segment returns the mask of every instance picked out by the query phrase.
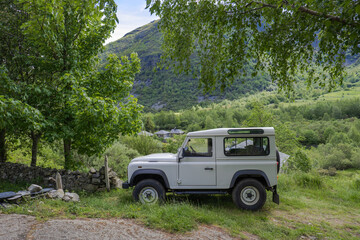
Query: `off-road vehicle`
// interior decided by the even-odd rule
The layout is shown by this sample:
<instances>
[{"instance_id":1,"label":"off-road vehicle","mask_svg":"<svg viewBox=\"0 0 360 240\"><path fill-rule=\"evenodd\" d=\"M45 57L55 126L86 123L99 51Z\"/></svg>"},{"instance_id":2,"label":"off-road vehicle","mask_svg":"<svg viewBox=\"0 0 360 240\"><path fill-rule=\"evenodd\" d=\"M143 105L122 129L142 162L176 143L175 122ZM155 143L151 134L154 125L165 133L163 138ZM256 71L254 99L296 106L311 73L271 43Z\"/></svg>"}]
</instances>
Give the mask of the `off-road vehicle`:
<instances>
[{"instance_id":1,"label":"off-road vehicle","mask_svg":"<svg viewBox=\"0 0 360 240\"><path fill-rule=\"evenodd\" d=\"M279 171L279 154L275 145L275 132L273 127L264 127L260 128L222 128L193 132L189 132L177 154L165 153L147 155L133 159L128 166L128 181L123 183L123 189L133 187L133 198L141 203L148 204L164 201L168 191L177 194L232 194L233 202L240 208L248 210L258 210L263 206L266 200L266 190L273 192L273 201L279 205L279 197L277 193L277 175Z\"/></svg>"}]
</instances>

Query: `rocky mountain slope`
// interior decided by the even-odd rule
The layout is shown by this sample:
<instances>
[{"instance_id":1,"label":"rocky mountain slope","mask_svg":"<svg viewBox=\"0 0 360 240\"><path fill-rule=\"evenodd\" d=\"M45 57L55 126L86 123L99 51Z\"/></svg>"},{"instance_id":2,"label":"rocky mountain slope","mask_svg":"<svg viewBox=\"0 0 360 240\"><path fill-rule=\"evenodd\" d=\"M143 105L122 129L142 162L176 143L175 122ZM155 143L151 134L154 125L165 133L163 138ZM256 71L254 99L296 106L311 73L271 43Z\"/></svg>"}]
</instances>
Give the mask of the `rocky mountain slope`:
<instances>
[{"instance_id":1,"label":"rocky mountain slope","mask_svg":"<svg viewBox=\"0 0 360 240\"><path fill-rule=\"evenodd\" d=\"M266 75L262 75L249 79L237 79L232 86L221 92L219 88L208 94L204 94L203 89L199 88L197 79L194 79L192 75L176 74L171 70L161 69L156 69L156 64L159 60L162 52L161 50L162 36L157 27L159 21L155 21L134 30L115 42L109 43L101 57L104 59L107 54L113 53L119 56L128 55L133 52L137 52L141 60L141 73L138 74L134 85L133 94L138 98L140 103L145 106L145 111L173 110L177 110L190 107L196 104L206 105L207 103L224 99L234 99L245 94L250 94L270 88L270 79ZM195 68L197 60L196 55L192 60Z\"/></svg>"}]
</instances>

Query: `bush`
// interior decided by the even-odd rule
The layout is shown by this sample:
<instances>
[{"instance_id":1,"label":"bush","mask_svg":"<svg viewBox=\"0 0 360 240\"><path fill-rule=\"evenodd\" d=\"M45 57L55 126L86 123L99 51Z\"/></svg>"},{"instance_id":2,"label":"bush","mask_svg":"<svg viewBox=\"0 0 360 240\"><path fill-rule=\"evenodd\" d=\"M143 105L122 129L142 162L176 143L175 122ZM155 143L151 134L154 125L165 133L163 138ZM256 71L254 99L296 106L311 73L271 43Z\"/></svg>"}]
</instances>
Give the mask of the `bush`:
<instances>
[{"instance_id":1,"label":"bush","mask_svg":"<svg viewBox=\"0 0 360 240\"><path fill-rule=\"evenodd\" d=\"M319 136L319 135L312 130L306 130L303 134L304 138L301 142L306 145L318 145L320 141Z\"/></svg>"},{"instance_id":2,"label":"bush","mask_svg":"<svg viewBox=\"0 0 360 240\"><path fill-rule=\"evenodd\" d=\"M326 169L319 169L318 172L320 175L335 176L336 176L336 168L330 167L332 168Z\"/></svg>"},{"instance_id":3,"label":"bush","mask_svg":"<svg viewBox=\"0 0 360 240\"><path fill-rule=\"evenodd\" d=\"M337 144L332 144L329 143L325 144L321 144L318 148L310 150L312 156L317 162L319 167L325 169L331 168L335 168L339 170L344 170L352 168L360 169L360 149L353 144L345 144L341 143Z\"/></svg>"},{"instance_id":4,"label":"bush","mask_svg":"<svg viewBox=\"0 0 360 240\"><path fill-rule=\"evenodd\" d=\"M172 138L167 139L167 143L164 143L163 146L163 152L176 153L177 153L178 149L179 148L180 148L186 136L187 135L176 135Z\"/></svg>"},{"instance_id":5,"label":"bush","mask_svg":"<svg viewBox=\"0 0 360 240\"><path fill-rule=\"evenodd\" d=\"M106 154L108 157L108 161L109 167L113 169L118 175L121 178L126 178L127 171L127 167L130 161L134 158L140 155L136 150L129 148L125 145L119 142L115 142L111 147L107 149L101 157L96 157L94 156L89 158L85 158L85 164L89 167L93 167L97 169L100 169L100 167L104 166L104 160Z\"/></svg>"},{"instance_id":6,"label":"bush","mask_svg":"<svg viewBox=\"0 0 360 240\"><path fill-rule=\"evenodd\" d=\"M153 153L157 153L162 152L162 143L154 138L149 136L139 135L141 136L124 136L119 140L124 143L130 148L137 150L137 152L141 154L142 155L147 155Z\"/></svg>"},{"instance_id":7,"label":"bush","mask_svg":"<svg viewBox=\"0 0 360 240\"><path fill-rule=\"evenodd\" d=\"M288 164L289 170L297 170L303 172L309 172L312 168L311 161L303 150L300 149L296 151L294 156L289 159Z\"/></svg>"},{"instance_id":8,"label":"bush","mask_svg":"<svg viewBox=\"0 0 360 240\"><path fill-rule=\"evenodd\" d=\"M346 169L351 168L351 161L347 158L343 151L342 151L338 149L333 149L331 153L326 156L325 155L323 166L324 168L328 168L333 167L337 169L342 170Z\"/></svg>"}]
</instances>

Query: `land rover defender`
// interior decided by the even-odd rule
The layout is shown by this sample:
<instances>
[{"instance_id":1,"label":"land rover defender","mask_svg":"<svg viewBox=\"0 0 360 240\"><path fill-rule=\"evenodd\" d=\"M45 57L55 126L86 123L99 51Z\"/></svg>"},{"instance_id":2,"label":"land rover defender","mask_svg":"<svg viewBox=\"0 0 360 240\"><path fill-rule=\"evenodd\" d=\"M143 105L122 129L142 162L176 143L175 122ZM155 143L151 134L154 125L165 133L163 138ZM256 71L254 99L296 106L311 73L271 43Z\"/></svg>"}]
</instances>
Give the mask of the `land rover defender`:
<instances>
[{"instance_id":1,"label":"land rover defender","mask_svg":"<svg viewBox=\"0 0 360 240\"><path fill-rule=\"evenodd\" d=\"M177 194L231 194L233 200L237 207L248 210L257 210L263 207L266 200L266 190L273 192L273 201L279 205L279 196L277 192L277 176L280 165L279 153L275 144L275 132L273 127L264 127L260 128L221 128L192 132L188 133L182 145L176 154L169 153L151 154L133 159L128 166L128 181L123 183L123 189L133 187L133 198L144 204L149 204L164 201L168 191Z\"/></svg>"}]
</instances>

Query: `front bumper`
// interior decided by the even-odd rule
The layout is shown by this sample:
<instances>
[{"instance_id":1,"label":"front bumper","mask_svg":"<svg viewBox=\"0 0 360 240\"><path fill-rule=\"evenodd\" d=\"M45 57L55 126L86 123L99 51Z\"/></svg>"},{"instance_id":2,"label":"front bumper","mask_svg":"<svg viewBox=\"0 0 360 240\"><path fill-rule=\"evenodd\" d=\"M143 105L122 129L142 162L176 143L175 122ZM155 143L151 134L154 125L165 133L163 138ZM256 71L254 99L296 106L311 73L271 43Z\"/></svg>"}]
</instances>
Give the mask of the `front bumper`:
<instances>
[{"instance_id":1,"label":"front bumper","mask_svg":"<svg viewBox=\"0 0 360 240\"><path fill-rule=\"evenodd\" d=\"M129 185L128 181L126 181L122 183L122 188L124 189L128 189L130 187L130 183Z\"/></svg>"}]
</instances>

